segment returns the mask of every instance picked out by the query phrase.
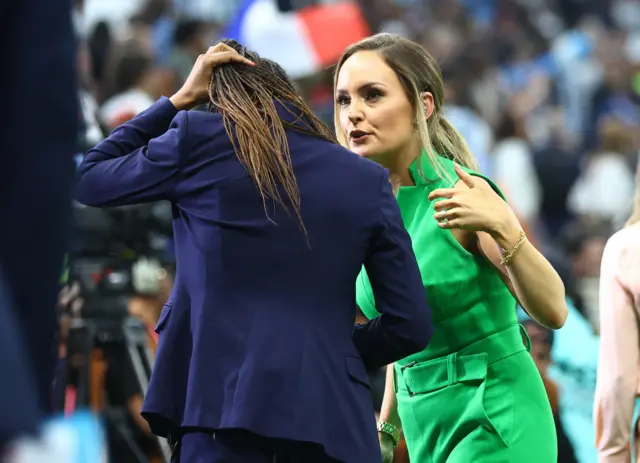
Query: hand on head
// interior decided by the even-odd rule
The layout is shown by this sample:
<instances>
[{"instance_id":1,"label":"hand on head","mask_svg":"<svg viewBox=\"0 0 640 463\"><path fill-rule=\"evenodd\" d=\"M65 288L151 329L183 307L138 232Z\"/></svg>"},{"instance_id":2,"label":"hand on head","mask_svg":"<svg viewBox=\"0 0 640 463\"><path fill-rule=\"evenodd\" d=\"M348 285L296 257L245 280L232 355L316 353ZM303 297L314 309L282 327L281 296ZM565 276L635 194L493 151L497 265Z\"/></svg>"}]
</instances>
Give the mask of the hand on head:
<instances>
[{"instance_id":1,"label":"hand on head","mask_svg":"<svg viewBox=\"0 0 640 463\"><path fill-rule=\"evenodd\" d=\"M199 55L188 77L185 82L177 93L171 97L171 101L177 109L188 109L196 105L209 101L209 87L211 80L212 71L217 66L228 64L242 64L251 66L255 66L255 63L242 56L235 50L229 46L223 43L218 43L208 49L206 53Z\"/></svg>"}]
</instances>

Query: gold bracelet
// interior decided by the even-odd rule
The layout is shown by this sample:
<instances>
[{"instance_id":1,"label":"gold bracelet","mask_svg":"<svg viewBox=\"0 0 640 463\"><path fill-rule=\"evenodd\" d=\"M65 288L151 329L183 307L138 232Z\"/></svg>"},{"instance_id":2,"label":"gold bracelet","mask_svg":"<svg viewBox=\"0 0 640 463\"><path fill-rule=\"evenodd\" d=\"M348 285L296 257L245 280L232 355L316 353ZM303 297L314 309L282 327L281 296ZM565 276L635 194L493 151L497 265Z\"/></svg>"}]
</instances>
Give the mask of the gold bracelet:
<instances>
[{"instance_id":1,"label":"gold bracelet","mask_svg":"<svg viewBox=\"0 0 640 463\"><path fill-rule=\"evenodd\" d=\"M506 250L502 249L501 265L509 265L512 261L515 255L526 239L527 237L525 232L521 230L519 239L515 245L509 253L505 255L505 251Z\"/></svg>"}]
</instances>

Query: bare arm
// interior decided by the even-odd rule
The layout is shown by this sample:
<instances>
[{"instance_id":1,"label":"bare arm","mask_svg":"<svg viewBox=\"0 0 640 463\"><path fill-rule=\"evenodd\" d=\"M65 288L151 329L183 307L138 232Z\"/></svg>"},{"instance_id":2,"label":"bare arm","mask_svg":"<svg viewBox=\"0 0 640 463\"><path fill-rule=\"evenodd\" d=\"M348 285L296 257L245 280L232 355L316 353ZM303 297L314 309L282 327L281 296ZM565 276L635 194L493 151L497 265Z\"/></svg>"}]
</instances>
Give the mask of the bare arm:
<instances>
[{"instance_id":1,"label":"bare arm","mask_svg":"<svg viewBox=\"0 0 640 463\"><path fill-rule=\"evenodd\" d=\"M617 242L619 235L611 238L605 249L601 266L600 289L600 347L594 410L594 416L596 431L596 445L599 455L599 461L603 463L629 462L631 457L630 439L633 417L640 357L638 347L639 338L638 323L631 296L621 283L619 277L620 270L619 261L621 243Z\"/></svg>"},{"instance_id":2,"label":"bare arm","mask_svg":"<svg viewBox=\"0 0 640 463\"><path fill-rule=\"evenodd\" d=\"M531 317L542 325L552 329L558 329L563 326L569 310L566 305L564 284L555 270L542 254L526 239L520 247L510 264L505 266L501 264L501 248L509 250L513 249L519 238L519 227L495 239L487 233L479 232L478 237L480 250L500 273L503 280L514 296Z\"/></svg>"},{"instance_id":3,"label":"bare arm","mask_svg":"<svg viewBox=\"0 0 640 463\"><path fill-rule=\"evenodd\" d=\"M136 424L145 434L149 436L154 436L147 421L143 418L141 414L143 402L143 397L137 394L128 399L127 406L131 417Z\"/></svg>"},{"instance_id":4,"label":"bare arm","mask_svg":"<svg viewBox=\"0 0 640 463\"><path fill-rule=\"evenodd\" d=\"M393 363L386 366L386 376L384 394L379 419L381 421L386 422L395 426L401 431L401 422L397 410L397 400L394 385L394 365ZM388 439L392 438L386 433L379 432L379 440Z\"/></svg>"},{"instance_id":5,"label":"bare arm","mask_svg":"<svg viewBox=\"0 0 640 463\"><path fill-rule=\"evenodd\" d=\"M503 280L516 298L531 317L539 323L551 329L557 329L563 326L569 310L566 305L564 284L555 270L543 255L526 238L520 246L510 263L506 265L501 264L502 255L500 248L511 251L519 241L522 228L514 213L494 191L485 179L460 172L461 180L457 182L453 190L450 190L443 196L453 198L436 205L439 217L443 217L446 209L448 221L440 223L442 228L450 228L461 243L468 242L470 234L476 234L479 249L499 272ZM489 227L486 217L492 217Z\"/></svg>"},{"instance_id":6,"label":"bare arm","mask_svg":"<svg viewBox=\"0 0 640 463\"><path fill-rule=\"evenodd\" d=\"M393 425L400 429L401 429L401 424L397 409L397 401L394 386L394 365L393 363L386 366L386 377L384 394L380 414L380 421L384 421Z\"/></svg>"}]
</instances>

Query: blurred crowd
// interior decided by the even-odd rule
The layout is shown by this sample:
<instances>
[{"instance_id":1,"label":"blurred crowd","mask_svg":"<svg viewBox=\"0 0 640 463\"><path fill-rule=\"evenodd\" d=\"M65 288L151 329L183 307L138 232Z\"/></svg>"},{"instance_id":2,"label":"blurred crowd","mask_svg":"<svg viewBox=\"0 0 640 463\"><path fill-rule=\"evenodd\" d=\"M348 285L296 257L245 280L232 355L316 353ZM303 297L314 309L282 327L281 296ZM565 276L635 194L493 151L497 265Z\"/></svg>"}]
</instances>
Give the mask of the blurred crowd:
<instances>
[{"instance_id":1,"label":"blurred crowd","mask_svg":"<svg viewBox=\"0 0 640 463\"><path fill-rule=\"evenodd\" d=\"M602 252L607 238L624 223L631 210L640 140L640 0L357 0L372 32L385 31L401 34L422 43L441 65L446 87L446 115L466 139L483 172L499 183L536 245L545 252L565 281L570 312L565 328L552 334L522 317L532 340L532 353L547 386L559 429L560 462L596 463L592 410L598 350L598 282ZM186 78L196 57L223 33L243 2L236 0L77 0L75 15L81 39L78 66L81 74L84 130L79 152L99 141L105 134L151 105L159 96L172 94ZM301 93L328 125L333 126L332 70L325 69L296 81ZM135 300L130 312L152 326L162 304L162 297ZM293 6L304 7L313 1L293 1ZM381 387L380 377L373 380Z\"/></svg>"}]
</instances>

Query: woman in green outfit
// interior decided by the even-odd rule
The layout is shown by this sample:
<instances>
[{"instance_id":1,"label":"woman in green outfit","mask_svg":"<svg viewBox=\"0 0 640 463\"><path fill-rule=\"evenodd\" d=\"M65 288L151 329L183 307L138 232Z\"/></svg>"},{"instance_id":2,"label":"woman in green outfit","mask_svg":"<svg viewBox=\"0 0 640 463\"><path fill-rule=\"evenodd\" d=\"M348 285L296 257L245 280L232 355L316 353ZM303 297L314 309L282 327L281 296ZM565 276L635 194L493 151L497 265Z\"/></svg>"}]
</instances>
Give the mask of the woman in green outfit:
<instances>
[{"instance_id":1,"label":"woman in green outfit","mask_svg":"<svg viewBox=\"0 0 640 463\"><path fill-rule=\"evenodd\" d=\"M528 351L528 340L516 321L516 300L541 324L554 329L561 327L567 315L563 283L551 266L527 239L516 217L501 196L499 189L488 179L474 171L475 162L464 141L443 115L444 91L440 72L433 58L419 44L388 34L379 34L350 46L338 62L335 83L336 111L335 121L339 140L348 148L389 168L405 225L411 236L436 329L427 349L388 367L386 389L378 427L384 459L389 462L402 428L412 463L484 463L488 462L541 463L557 462L556 436L551 409L540 377ZM378 316L369 280L363 269L357 284L357 303L367 318Z\"/></svg>"}]
</instances>

